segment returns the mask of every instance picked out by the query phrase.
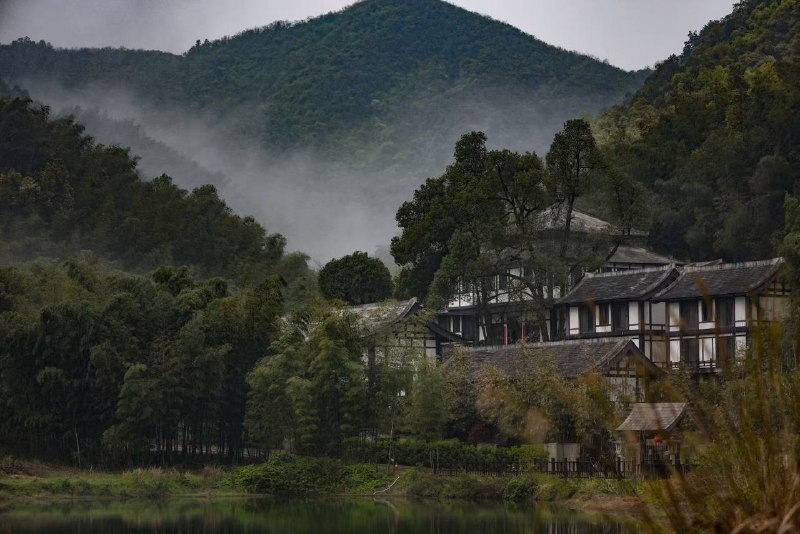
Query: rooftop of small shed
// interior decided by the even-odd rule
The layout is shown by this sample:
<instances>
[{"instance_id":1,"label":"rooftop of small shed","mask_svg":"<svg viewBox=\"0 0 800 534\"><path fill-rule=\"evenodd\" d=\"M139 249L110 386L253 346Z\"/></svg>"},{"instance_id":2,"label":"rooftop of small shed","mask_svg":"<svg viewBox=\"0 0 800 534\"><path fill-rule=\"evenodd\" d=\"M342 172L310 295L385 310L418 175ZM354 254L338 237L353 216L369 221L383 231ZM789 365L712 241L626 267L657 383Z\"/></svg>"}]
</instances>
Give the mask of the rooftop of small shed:
<instances>
[{"instance_id":1,"label":"rooftop of small shed","mask_svg":"<svg viewBox=\"0 0 800 534\"><path fill-rule=\"evenodd\" d=\"M639 403L633 404L631 412L626 419L617 429L619 431L635 431L650 432L667 431L671 430L675 427L686 412L687 403L683 402L662 402L660 403Z\"/></svg>"}]
</instances>

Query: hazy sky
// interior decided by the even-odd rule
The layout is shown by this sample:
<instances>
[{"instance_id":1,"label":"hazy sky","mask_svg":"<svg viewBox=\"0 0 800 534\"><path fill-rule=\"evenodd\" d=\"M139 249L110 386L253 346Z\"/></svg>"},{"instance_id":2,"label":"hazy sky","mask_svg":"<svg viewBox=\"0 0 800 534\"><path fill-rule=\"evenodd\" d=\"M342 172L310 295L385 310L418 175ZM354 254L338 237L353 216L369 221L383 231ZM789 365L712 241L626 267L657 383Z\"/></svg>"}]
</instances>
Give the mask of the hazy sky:
<instances>
[{"instance_id":1,"label":"hazy sky","mask_svg":"<svg viewBox=\"0 0 800 534\"><path fill-rule=\"evenodd\" d=\"M0 44L22 36L45 40L62 47L97 46L121 46L184 52L198 39L213 39L279 20L298 20L340 9L354 2L349 0L154 0L0 0ZM509 23L551 44L593 55L627 69L646 67L680 51L689 31L701 29L708 20L721 18L732 10L733 0L453 0L452 3Z\"/></svg>"}]
</instances>

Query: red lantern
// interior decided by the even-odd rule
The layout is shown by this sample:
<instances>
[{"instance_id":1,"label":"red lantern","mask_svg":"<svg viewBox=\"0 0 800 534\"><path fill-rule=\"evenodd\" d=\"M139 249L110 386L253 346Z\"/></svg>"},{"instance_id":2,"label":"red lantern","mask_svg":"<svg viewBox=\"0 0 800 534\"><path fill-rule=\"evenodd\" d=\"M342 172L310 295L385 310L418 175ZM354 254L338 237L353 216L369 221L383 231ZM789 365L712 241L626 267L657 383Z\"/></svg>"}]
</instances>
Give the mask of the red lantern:
<instances>
[{"instance_id":1,"label":"red lantern","mask_svg":"<svg viewBox=\"0 0 800 534\"><path fill-rule=\"evenodd\" d=\"M660 444L663 440L662 436L660 434L656 434L653 439L653 440L656 444Z\"/></svg>"}]
</instances>

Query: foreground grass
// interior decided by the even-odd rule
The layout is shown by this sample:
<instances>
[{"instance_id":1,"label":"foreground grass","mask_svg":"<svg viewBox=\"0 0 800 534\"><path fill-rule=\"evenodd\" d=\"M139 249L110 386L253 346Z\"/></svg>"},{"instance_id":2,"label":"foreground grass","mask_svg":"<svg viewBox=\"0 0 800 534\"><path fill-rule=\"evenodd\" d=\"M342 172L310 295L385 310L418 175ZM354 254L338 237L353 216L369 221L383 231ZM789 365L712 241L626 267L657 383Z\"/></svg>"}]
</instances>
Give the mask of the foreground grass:
<instances>
[{"instance_id":1,"label":"foreground grass","mask_svg":"<svg viewBox=\"0 0 800 534\"><path fill-rule=\"evenodd\" d=\"M485 501L524 503L569 501L573 504L594 501L603 496L636 497L639 487L626 481L594 479L577 480L539 474L502 477L464 474L439 476L424 468L403 468L399 474L392 473L385 465L363 464L344 464L336 460L279 455L264 464L228 469L208 467L200 471L185 472L172 469L149 468L115 472L90 472L16 461L6 460L6 466L11 462L12 468L0 471L0 500L47 500L53 498L95 497L122 498L157 498L169 496L199 496L218 497L244 494L286 496L350 495L406 497L410 499L443 501L450 500Z\"/></svg>"},{"instance_id":2,"label":"foreground grass","mask_svg":"<svg viewBox=\"0 0 800 534\"><path fill-rule=\"evenodd\" d=\"M6 458L0 460L0 500L16 498L82 497L151 498L169 495L220 495L237 493L231 472L213 467L207 467L198 471L190 472L173 469L147 468L115 472L92 472L51 465Z\"/></svg>"}]
</instances>

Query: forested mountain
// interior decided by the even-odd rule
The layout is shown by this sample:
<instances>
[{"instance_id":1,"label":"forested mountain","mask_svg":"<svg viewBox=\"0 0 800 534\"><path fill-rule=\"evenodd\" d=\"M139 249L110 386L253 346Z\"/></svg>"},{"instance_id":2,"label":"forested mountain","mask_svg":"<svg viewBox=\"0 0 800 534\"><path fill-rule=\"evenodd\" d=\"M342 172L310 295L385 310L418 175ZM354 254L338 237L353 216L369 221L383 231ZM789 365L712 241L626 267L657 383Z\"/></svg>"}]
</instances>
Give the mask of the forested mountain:
<instances>
[{"instance_id":1,"label":"forested mountain","mask_svg":"<svg viewBox=\"0 0 800 534\"><path fill-rule=\"evenodd\" d=\"M221 195L240 213L247 213L285 234L293 246L307 251L321 263L355 250L372 250L388 241L395 230L392 214L424 179L439 172L451 160L453 143L466 131L485 131L494 145L521 151L544 151L557 130L570 118L602 111L639 87L646 72L628 73L598 60L545 44L515 28L437 0L364 0L342 11L296 23L277 23L212 42L200 42L184 54L112 49L63 50L24 38L0 47L0 73L9 82L25 88L35 100L48 105L57 113L71 113L78 107L90 133L104 143L134 148L143 168L168 172L183 188L201 184L184 161L166 162L163 152L140 142L143 136L155 140L213 174ZM117 121L114 128L87 118L85 112ZM140 131L121 126L132 119Z\"/></svg>"},{"instance_id":2,"label":"forested mountain","mask_svg":"<svg viewBox=\"0 0 800 534\"><path fill-rule=\"evenodd\" d=\"M379 141L398 140L395 135L449 102L470 102L463 116L450 117L449 123L474 116L473 101L495 100L502 96L516 95L522 105L535 106L546 122L548 109L555 107L558 123L564 118L564 112L577 113L610 104L639 85L641 77L588 57L555 48L506 25L436 0L364 0L347 9L299 23L277 23L216 41L199 43L182 56L156 52L111 49L56 50L45 44L22 39L0 49L0 71L14 82L46 77L73 91L93 85L122 86L150 102L211 111L226 120L236 119L238 131L258 135L270 147L318 145L337 146L349 140L356 149L377 134Z\"/></svg>"},{"instance_id":3,"label":"forested mountain","mask_svg":"<svg viewBox=\"0 0 800 534\"><path fill-rule=\"evenodd\" d=\"M702 260L721 256L728 260L757 259L775 255L777 241L784 225L783 206L785 194L797 195L800 189L800 4L794 0L741 1L727 18L710 23L698 33L691 34L681 55L670 57L659 66L629 103L617 107L604 116L599 125L612 169L642 182L652 193L652 240L655 247L676 256Z\"/></svg>"}]
</instances>

